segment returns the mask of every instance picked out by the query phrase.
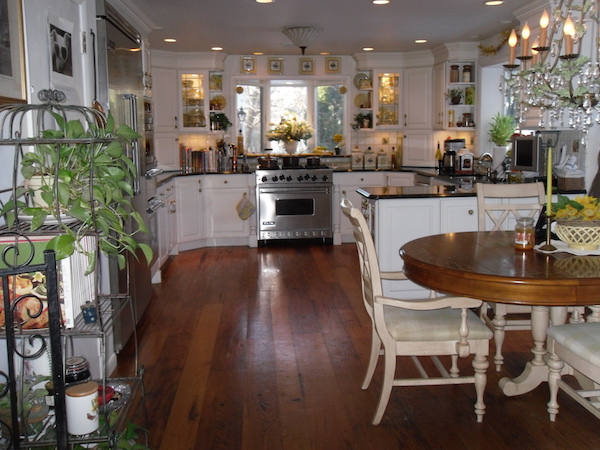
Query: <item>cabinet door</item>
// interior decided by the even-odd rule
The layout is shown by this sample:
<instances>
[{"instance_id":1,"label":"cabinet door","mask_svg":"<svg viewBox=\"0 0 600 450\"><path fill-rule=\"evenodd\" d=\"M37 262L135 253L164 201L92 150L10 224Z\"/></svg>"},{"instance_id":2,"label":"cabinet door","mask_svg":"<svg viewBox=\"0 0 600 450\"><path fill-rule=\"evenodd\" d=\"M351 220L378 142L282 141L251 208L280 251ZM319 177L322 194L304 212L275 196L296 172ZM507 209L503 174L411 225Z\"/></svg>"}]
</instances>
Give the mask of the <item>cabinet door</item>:
<instances>
[{"instance_id":1,"label":"cabinet door","mask_svg":"<svg viewBox=\"0 0 600 450\"><path fill-rule=\"evenodd\" d=\"M432 80L432 70L430 67L406 68L403 73L403 89L404 99L403 103L404 115L404 127L411 129L430 129L432 126L431 102Z\"/></svg>"},{"instance_id":2,"label":"cabinet door","mask_svg":"<svg viewBox=\"0 0 600 450\"><path fill-rule=\"evenodd\" d=\"M433 129L444 129L446 124L445 113L445 84L445 63L439 63L434 66L433 71Z\"/></svg>"},{"instance_id":3,"label":"cabinet door","mask_svg":"<svg viewBox=\"0 0 600 450\"><path fill-rule=\"evenodd\" d=\"M175 133L155 133L154 138L155 155L157 160L158 167L167 170L176 170L180 169L179 152L179 135Z\"/></svg>"},{"instance_id":4,"label":"cabinet door","mask_svg":"<svg viewBox=\"0 0 600 450\"><path fill-rule=\"evenodd\" d=\"M377 91L377 111L375 123L377 127L397 127L400 123L400 117L401 113L400 108L400 73L381 72L378 74Z\"/></svg>"},{"instance_id":5,"label":"cabinet door","mask_svg":"<svg viewBox=\"0 0 600 450\"><path fill-rule=\"evenodd\" d=\"M154 133L172 132L178 129L178 117L177 110L178 100L177 93L179 92L178 88L177 73L174 69L154 68L152 72L153 84L154 122Z\"/></svg>"},{"instance_id":6,"label":"cabinet door","mask_svg":"<svg viewBox=\"0 0 600 450\"><path fill-rule=\"evenodd\" d=\"M184 244L204 239L205 235L205 228L203 222L204 200L204 196L201 176L188 176L184 177L179 177L176 181L177 221L177 242L181 250L185 250L198 247L201 245L186 245Z\"/></svg>"},{"instance_id":7,"label":"cabinet door","mask_svg":"<svg viewBox=\"0 0 600 450\"><path fill-rule=\"evenodd\" d=\"M476 197L470 197L468 198L455 198L441 199L441 217L440 224L441 226L440 233L477 231L478 227L478 218Z\"/></svg>"},{"instance_id":8,"label":"cabinet door","mask_svg":"<svg viewBox=\"0 0 600 450\"><path fill-rule=\"evenodd\" d=\"M415 186L415 174L411 172L405 172L403 173L387 173L387 186Z\"/></svg>"},{"instance_id":9,"label":"cabinet door","mask_svg":"<svg viewBox=\"0 0 600 450\"><path fill-rule=\"evenodd\" d=\"M436 164L432 133L430 132L409 131L404 135L403 154L403 166L435 167Z\"/></svg>"}]
</instances>

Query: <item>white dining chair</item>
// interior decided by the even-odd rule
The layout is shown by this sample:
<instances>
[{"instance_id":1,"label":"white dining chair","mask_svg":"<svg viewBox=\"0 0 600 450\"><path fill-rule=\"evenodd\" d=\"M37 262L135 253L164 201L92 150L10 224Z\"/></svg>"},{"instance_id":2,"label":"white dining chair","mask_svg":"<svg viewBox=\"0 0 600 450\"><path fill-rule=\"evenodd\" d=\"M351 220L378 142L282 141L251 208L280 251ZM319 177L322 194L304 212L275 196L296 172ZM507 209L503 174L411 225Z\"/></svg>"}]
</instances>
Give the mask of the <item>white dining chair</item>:
<instances>
[{"instance_id":1,"label":"white dining chair","mask_svg":"<svg viewBox=\"0 0 600 450\"><path fill-rule=\"evenodd\" d=\"M550 398L547 410L551 421L555 421L559 410L558 399L559 388L600 420L600 322L586 322L584 323L572 323L550 327L547 331L547 347L549 354L547 361L549 370L548 381L550 393ZM566 383L562 378L561 374L574 375L580 387Z\"/></svg>"},{"instance_id":2,"label":"white dining chair","mask_svg":"<svg viewBox=\"0 0 600 450\"><path fill-rule=\"evenodd\" d=\"M384 355L384 370L382 387L372 424L377 425L381 421L394 386L417 386L474 383L476 392L475 411L478 423L482 421L485 410L483 398L487 377L489 342L493 335L491 331L476 313L469 309L481 307L483 301L464 297L443 297L403 300L383 296L381 280L383 276L400 281L407 278L402 272L380 273L375 247L365 219L360 211L345 198L341 202L341 208L352 224L359 258L363 303L372 323L371 348L368 365L362 388L367 389L373 376L380 354ZM397 357L406 357L412 359L420 376L413 378L395 378ZM459 375L458 358L474 355L472 363L474 375ZM431 357L440 375L429 377L418 357ZM451 366L448 371L438 356L450 356Z\"/></svg>"},{"instance_id":3,"label":"white dining chair","mask_svg":"<svg viewBox=\"0 0 600 450\"><path fill-rule=\"evenodd\" d=\"M504 184L477 184L478 231L504 231L514 229L517 217L529 217L536 218L542 209L545 199L545 193L544 184L540 182L534 183ZM496 349L494 360L497 371L500 371L503 361L502 348L506 330L524 330L531 329L531 306L487 302L488 308L482 308L484 318L493 330ZM492 311L492 318L487 314L488 310Z\"/></svg>"}]
</instances>

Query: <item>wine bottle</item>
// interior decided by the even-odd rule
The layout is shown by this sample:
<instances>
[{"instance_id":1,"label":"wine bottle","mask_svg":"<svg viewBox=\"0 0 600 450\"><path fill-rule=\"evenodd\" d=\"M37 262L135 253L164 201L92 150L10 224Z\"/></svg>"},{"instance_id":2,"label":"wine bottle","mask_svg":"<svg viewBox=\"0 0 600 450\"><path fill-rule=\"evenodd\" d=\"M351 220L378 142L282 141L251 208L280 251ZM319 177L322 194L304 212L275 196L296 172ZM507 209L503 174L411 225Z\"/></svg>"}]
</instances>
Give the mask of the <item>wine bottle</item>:
<instances>
[{"instance_id":1,"label":"wine bottle","mask_svg":"<svg viewBox=\"0 0 600 450\"><path fill-rule=\"evenodd\" d=\"M237 149L238 155L243 155L244 153L244 140L241 128L239 131L239 133L237 139Z\"/></svg>"}]
</instances>

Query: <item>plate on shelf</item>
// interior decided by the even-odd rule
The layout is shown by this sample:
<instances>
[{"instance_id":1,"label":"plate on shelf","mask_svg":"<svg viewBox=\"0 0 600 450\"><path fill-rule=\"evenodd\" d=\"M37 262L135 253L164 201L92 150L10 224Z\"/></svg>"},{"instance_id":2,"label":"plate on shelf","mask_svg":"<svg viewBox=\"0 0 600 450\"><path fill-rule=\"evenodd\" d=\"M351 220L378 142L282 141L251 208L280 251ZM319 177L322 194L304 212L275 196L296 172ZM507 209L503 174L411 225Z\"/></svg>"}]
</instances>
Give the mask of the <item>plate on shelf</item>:
<instances>
[{"instance_id":1,"label":"plate on shelf","mask_svg":"<svg viewBox=\"0 0 600 450\"><path fill-rule=\"evenodd\" d=\"M368 75L363 73L358 73L354 78L354 84L357 89L361 89L361 87L363 84L363 80L365 80L365 81L369 79Z\"/></svg>"},{"instance_id":2,"label":"plate on shelf","mask_svg":"<svg viewBox=\"0 0 600 450\"><path fill-rule=\"evenodd\" d=\"M354 100L355 105L359 108L370 108L370 105L368 95L365 93L360 93L358 94L357 94Z\"/></svg>"},{"instance_id":3,"label":"plate on shelf","mask_svg":"<svg viewBox=\"0 0 600 450\"><path fill-rule=\"evenodd\" d=\"M226 106L226 100L224 96L222 95L215 95L210 101L210 109L213 110L223 110Z\"/></svg>"}]
</instances>

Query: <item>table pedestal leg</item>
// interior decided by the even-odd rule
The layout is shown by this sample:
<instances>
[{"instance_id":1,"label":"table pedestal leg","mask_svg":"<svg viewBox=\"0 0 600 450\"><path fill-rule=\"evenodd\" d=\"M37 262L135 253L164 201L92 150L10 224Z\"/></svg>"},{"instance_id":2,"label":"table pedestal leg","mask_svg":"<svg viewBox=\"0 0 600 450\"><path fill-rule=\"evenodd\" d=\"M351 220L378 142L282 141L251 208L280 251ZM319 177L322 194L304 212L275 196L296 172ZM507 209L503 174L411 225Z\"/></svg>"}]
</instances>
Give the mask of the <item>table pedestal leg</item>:
<instances>
[{"instance_id":1,"label":"table pedestal leg","mask_svg":"<svg viewBox=\"0 0 600 450\"><path fill-rule=\"evenodd\" d=\"M533 306L531 320L534 345L532 349L533 359L527 363L523 372L517 377L513 379L507 378L502 378L499 382L499 386L506 396L512 396L519 395L530 391L534 389L543 382L548 381L548 368L545 361L546 349L546 331L550 323L550 318L553 325L565 324L567 313L566 307L554 307L550 308L546 306Z\"/></svg>"},{"instance_id":2,"label":"table pedestal leg","mask_svg":"<svg viewBox=\"0 0 600 450\"><path fill-rule=\"evenodd\" d=\"M546 351L545 345L546 337L546 330L549 324L549 308L546 306L533 306L531 322L532 324L532 332L534 343L534 347L532 348L533 358L526 366L521 375L514 379L506 378L502 378L499 382L499 386L506 396L511 396L518 395L529 392L548 379L548 370L544 358Z\"/></svg>"}]
</instances>

